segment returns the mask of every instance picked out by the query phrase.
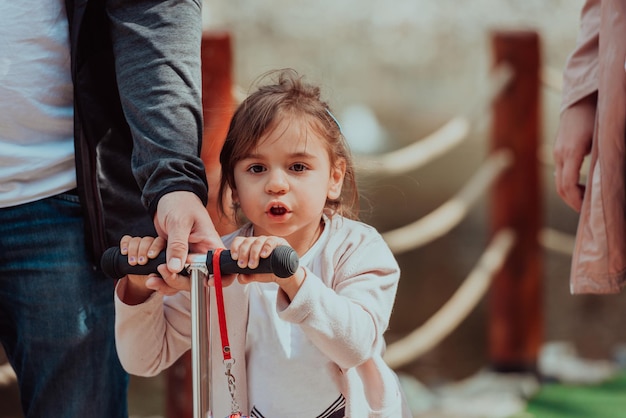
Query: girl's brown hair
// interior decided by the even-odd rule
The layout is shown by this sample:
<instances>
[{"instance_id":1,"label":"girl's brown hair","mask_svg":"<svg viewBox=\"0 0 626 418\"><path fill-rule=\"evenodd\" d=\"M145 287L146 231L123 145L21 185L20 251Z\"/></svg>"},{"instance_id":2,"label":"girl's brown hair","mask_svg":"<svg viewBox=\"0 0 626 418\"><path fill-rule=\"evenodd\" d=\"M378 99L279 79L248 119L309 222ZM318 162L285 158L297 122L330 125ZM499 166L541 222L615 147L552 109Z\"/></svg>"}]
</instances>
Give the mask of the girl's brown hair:
<instances>
[{"instance_id":1,"label":"girl's brown hair","mask_svg":"<svg viewBox=\"0 0 626 418\"><path fill-rule=\"evenodd\" d=\"M230 188L235 189L234 168L237 163L251 153L268 129L273 129L281 117L290 116L307 117L311 122L311 128L327 140L328 155L332 166L340 159L346 160L346 171L341 196L336 200L327 200L326 205L331 215L335 213L353 219L358 219L359 199L353 162L350 151L337 121L332 114L328 104L321 99L320 88L304 82L302 78L293 68L271 72L260 78L278 74L276 83L263 86L249 96L239 105L232 118L225 142L220 154L221 172L220 186L218 196L218 206L222 214L226 214L225 201Z\"/></svg>"}]
</instances>

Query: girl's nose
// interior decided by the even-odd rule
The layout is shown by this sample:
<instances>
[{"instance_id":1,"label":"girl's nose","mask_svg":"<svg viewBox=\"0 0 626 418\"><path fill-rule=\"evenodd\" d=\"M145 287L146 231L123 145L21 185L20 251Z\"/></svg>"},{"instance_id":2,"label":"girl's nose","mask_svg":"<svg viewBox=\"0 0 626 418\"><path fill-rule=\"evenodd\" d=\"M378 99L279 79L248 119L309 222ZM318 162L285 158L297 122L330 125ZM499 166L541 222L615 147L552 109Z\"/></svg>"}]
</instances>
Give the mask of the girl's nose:
<instances>
[{"instance_id":1,"label":"girl's nose","mask_svg":"<svg viewBox=\"0 0 626 418\"><path fill-rule=\"evenodd\" d=\"M283 194L288 191L289 186L286 175L282 172L278 171L273 171L269 176L266 185L266 192L272 194Z\"/></svg>"}]
</instances>

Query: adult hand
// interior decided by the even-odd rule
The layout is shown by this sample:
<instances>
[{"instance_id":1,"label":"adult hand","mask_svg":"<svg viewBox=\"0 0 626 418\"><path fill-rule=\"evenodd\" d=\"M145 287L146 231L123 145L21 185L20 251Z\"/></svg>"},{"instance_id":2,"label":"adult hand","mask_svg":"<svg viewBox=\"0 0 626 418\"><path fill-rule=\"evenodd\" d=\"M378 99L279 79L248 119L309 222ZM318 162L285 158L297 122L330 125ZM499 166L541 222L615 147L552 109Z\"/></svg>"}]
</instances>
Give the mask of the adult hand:
<instances>
[{"instance_id":1,"label":"adult hand","mask_svg":"<svg viewBox=\"0 0 626 418\"><path fill-rule=\"evenodd\" d=\"M586 187L580 181L580 172L584 159L591 151L595 121L596 105L596 93L582 99L566 109L562 112L553 152L555 163L555 180L556 190L565 203L578 212L580 211Z\"/></svg>"},{"instance_id":2,"label":"adult hand","mask_svg":"<svg viewBox=\"0 0 626 418\"><path fill-rule=\"evenodd\" d=\"M198 253L205 253L213 249L223 247L223 244L204 205L194 193L185 191L177 191L166 194L159 200L156 213L154 218L154 222L158 235L167 241L166 256L169 273L179 273L183 268L189 252Z\"/></svg>"}]
</instances>

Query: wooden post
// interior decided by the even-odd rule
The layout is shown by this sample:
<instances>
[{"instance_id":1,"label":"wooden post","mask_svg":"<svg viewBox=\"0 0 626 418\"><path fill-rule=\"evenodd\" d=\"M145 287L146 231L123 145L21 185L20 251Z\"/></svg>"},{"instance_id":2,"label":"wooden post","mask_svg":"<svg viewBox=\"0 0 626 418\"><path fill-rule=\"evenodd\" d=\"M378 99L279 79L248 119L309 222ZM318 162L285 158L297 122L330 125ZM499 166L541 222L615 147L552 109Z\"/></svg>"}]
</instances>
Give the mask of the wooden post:
<instances>
[{"instance_id":1,"label":"wooden post","mask_svg":"<svg viewBox=\"0 0 626 418\"><path fill-rule=\"evenodd\" d=\"M201 156L204 163L209 185L209 198L207 209L219 234L224 235L236 229L232 212L227 212L228 216L225 218L219 215L217 208L217 196L219 185L221 167L219 161L219 155L225 140L236 105L233 95L231 38L228 32L208 31L203 34L202 45L202 66L203 112L204 124L203 143Z\"/></svg>"},{"instance_id":2,"label":"wooden post","mask_svg":"<svg viewBox=\"0 0 626 418\"><path fill-rule=\"evenodd\" d=\"M223 235L236 229L231 217L223 218L218 215L216 200L219 186L220 171L219 154L223 145L234 110L236 105L232 94L232 57L230 35L226 32L216 32L208 31L203 34L201 49L202 59L202 96L204 127L201 157L204 163L209 185L209 200L207 209L219 234ZM189 350L166 371L166 417L171 418L193 418L193 393L191 359L191 353Z\"/></svg>"},{"instance_id":3,"label":"wooden post","mask_svg":"<svg viewBox=\"0 0 626 418\"><path fill-rule=\"evenodd\" d=\"M540 51L538 34L532 31L501 31L491 34L494 66L502 64L510 66L513 72L513 79L493 103L492 135L491 144L492 151L502 148L509 148L514 154L514 165L502 175L494 186L492 196L491 235L503 227L512 227L516 233L517 241L503 268L494 279L489 298L489 352L492 369L501 372L534 372L543 335L542 255L538 240L541 221L541 193L538 158L538 150L540 134Z\"/></svg>"}]
</instances>

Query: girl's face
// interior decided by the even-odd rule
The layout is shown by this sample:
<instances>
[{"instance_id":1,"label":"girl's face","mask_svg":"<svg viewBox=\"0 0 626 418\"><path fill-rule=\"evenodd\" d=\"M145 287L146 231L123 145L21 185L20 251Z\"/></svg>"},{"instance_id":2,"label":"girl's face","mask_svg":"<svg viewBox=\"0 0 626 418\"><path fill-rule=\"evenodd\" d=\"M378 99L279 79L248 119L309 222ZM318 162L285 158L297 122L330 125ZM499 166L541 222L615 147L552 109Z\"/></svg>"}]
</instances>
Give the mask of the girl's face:
<instances>
[{"instance_id":1,"label":"girl's face","mask_svg":"<svg viewBox=\"0 0 626 418\"><path fill-rule=\"evenodd\" d=\"M239 203L244 214L253 223L255 236L264 235L279 236L285 238L300 255L307 251L321 232L320 222L327 198L338 199L340 195L345 171L345 161L340 160L332 167L325 139L317 134L306 117L287 117L279 121L275 128L261 137L258 146L247 156L236 164L234 168L235 187L233 191L233 200Z\"/></svg>"}]
</instances>

